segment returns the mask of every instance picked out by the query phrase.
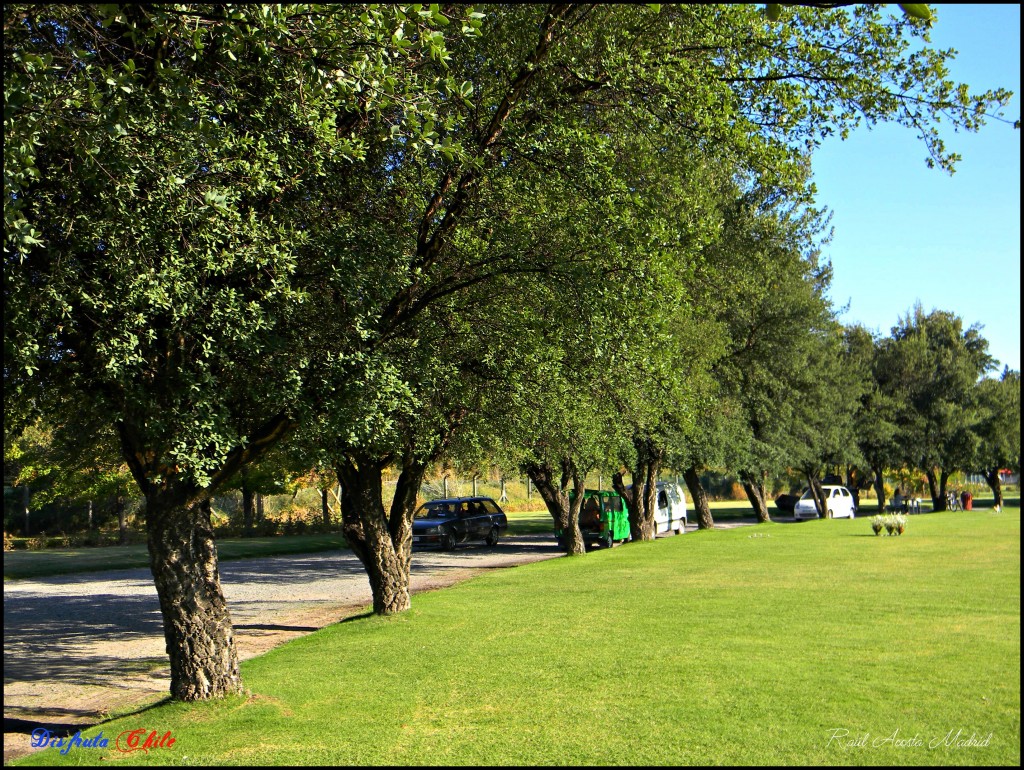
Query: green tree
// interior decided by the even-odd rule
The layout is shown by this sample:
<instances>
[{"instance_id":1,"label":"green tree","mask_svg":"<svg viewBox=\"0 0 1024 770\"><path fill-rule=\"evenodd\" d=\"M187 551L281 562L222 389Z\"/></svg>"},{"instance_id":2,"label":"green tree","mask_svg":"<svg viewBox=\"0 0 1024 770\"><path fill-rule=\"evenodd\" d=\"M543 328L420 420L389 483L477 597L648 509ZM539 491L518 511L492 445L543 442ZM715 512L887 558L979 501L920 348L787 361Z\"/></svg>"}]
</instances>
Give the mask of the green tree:
<instances>
[{"instance_id":1,"label":"green tree","mask_svg":"<svg viewBox=\"0 0 1024 770\"><path fill-rule=\"evenodd\" d=\"M438 6L5 6L5 418L27 420L56 388L79 410L101 415L118 433L123 457L146 498L149 540L172 668L172 694L188 700L237 691L240 685L227 608L220 588L209 516L209 495L290 433L299 413L312 416L367 395L369 406L341 411L381 423L394 407L352 376L361 373L412 403L386 365L396 340L414 341L432 303L501 274L547 271L543 250L524 249L527 217L518 215L505 238L503 192L522 197L542 187L520 183L527 168L554 181L565 168L608 166L605 136L629 131L650 141L652 155L683 140L699 154L715 146L768 178L790 176L805 145L864 121L889 120L920 130L933 161L950 168L955 161L932 128L940 116L955 128L976 129L1007 93L972 94L945 79L945 52L906 53L905 38L923 35L921 27L870 8L793 11L791 23L767 26L754 6L701 6L509 6L445 18ZM610 192L584 190L625 217L639 210L621 184ZM531 231L545 241L545 218L539 218ZM379 461L378 444L356 449ZM601 220L585 219L577 229L601 227Z\"/></svg>"},{"instance_id":2,"label":"green tree","mask_svg":"<svg viewBox=\"0 0 1024 770\"><path fill-rule=\"evenodd\" d=\"M984 378L977 384L980 419L974 430L978 439L976 452L970 468L982 474L993 493L996 507L1003 507L1003 496L1000 473L1003 468L1020 473L1020 434L1021 418L1020 395L1020 373L1006 367L998 379Z\"/></svg>"},{"instance_id":3,"label":"green tree","mask_svg":"<svg viewBox=\"0 0 1024 770\"><path fill-rule=\"evenodd\" d=\"M847 467L863 462L857 443L856 420L863 396L870 386L870 359L863 354L862 339L856 330L844 329L834 322L824 333L813 338L807 350L808 356L803 369L807 376L802 379L790 435L792 464L800 469L807 478L814 497L818 514L823 518L830 517L831 513L821 487L821 478L825 469Z\"/></svg>"},{"instance_id":4,"label":"green tree","mask_svg":"<svg viewBox=\"0 0 1024 770\"><path fill-rule=\"evenodd\" d=\"M861 326L848 327L847 332L851 347L863 360L867 359L870 373L860 400L860 404L854 418L858 446L866 467L870 470L879 510L884 510L886 503L884 476L886 470L901 465L899 433L896 421L899 410L895 392L889 392L882 384L886 379L882 369L885 365L881 341Z\"/></svg>"},{"instance_id":5,"label":"green tree","mask_svg":"<svg viewBox=\"0 0 1024 770\"><path fill-rule=\"evenodd\" d=\"M878 373L884 391L893 395L899 411L896 417L899 458L907 467L919 469L927 475L934 511L946 510L946 483L952 472L969 468L978 444L975 428L980 420L978 380L993 365L988 346L977 325L964 329L962 320L952 312L935 310L927 315L919 304L899 322L883 345Z\"/></svg>"},{"instance_id":6,"label":"green tree","mask_svg":"<svg viewBox=\"0 0 1024 770\"><path fill-rule=\"evenodd\" d=\"M146 527L171 663L171 693L185 701L235 692L241 687L228 610L220 586L209 514L209 495L288 433L306 365L303 331L294 324L306 290L296 280L296 253L305 236L293 215L307 185L336 157L349 166L379 139L365 130L372 116L400 108L394 131L413 143L422 136L421 114L439 83L417 77L424 63L444 57L443 39L433 29L446 23L435 10L344 6L6 6L4 10L5 112L5 417L24 420L63 393L75 410L60 416L96 415L118 433L123 458L146 499Z\"/></svg>"}]
</instances>

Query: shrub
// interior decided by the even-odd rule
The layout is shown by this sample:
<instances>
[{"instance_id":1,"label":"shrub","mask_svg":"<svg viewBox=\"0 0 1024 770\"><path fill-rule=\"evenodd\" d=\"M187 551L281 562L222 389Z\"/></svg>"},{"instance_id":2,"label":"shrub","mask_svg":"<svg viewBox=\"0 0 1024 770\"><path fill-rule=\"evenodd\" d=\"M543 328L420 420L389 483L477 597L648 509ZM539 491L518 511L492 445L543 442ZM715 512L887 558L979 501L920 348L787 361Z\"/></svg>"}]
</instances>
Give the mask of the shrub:
<instances>
[{"instance_id":1,"label":"shrub","mask_svg":"<svg viewBox=\"0 0 1024 770\"><path fill-rule=\"evenodd\" d=\"M15 545L14 544L15 542L13 536L8 533L9 532L4 531L4 547L3 549L5 552L14 550Z\"/></svg>"}]
</instances>

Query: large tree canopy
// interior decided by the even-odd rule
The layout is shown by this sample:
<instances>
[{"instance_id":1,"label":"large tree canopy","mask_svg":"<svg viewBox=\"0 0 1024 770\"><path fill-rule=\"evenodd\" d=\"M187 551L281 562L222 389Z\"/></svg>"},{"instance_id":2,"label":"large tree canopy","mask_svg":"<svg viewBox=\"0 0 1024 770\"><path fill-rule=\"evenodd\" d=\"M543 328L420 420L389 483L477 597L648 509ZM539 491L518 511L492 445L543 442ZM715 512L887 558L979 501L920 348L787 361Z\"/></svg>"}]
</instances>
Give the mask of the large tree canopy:
<instances>
[{"instance_id":1,"label":"large tree canopy","mask_svg":"<svg viewBox=\"0 0 1024 770\"><path fill-rule=\"evenodd\" d=\"M931 161L950 169L955 161L935 129L939 120L973 131L1008 93L973 94L947 79L948 52L908 48L928 36L923 22L870 7L788 9L784 23L768 24L755 5L563 5L464 6L5 5L5 115L4 390L9 425L39 412L70 426L80 413L110 425L145 500L150 549L172 665L172 693L187 700L236 691L240 685L230 623L217 575L208 504L210 494L304 421L358 439L354 451L381 461L381 436L402 437L338 423L343 416L387 427L425 398L442 362L410 354L445 299L518 275L511 292L531 291L531 276L609 273L637 297L689 272L698 244L716 239L715 217L700 188L702 162L778 190L800 191L804 156L823 137L864 122L894 121L920 132ZM671 293L686 320L700 315L683 291ZM682 425L659 416L633 414L637 426ZM386 536L396 554L404 545L398 528ZM660 184L673 205L651 205ZM410 436L432 437L409 423Z\"/></svg>"}]
</instances>

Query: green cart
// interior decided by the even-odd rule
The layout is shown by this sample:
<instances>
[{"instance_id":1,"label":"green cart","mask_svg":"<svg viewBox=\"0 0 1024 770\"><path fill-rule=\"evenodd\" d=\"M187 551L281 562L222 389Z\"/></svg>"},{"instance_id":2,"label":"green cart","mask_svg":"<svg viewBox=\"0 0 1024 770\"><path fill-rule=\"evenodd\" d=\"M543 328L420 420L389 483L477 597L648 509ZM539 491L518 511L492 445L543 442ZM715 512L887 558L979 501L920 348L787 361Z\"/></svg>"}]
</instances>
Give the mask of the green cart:
<instances>
[{"instance_id":1,"label":"green cart","mask_svg":"<svg viewBox=\"0 0 1024 770\"><path fill-rule=\"evenodd\" d=\"M585 543L589 545L599 544L605 547L612 547L616 542L627 541L630 537L630 529L627 509L624 501L618 492L586 489L583 494L584 499L579 514L579 525ZM555 534L560 546L563 544L562 530L556 530ZM570 494L570 501L575 500L575 489Z\"/></svg>"}]
</instances>

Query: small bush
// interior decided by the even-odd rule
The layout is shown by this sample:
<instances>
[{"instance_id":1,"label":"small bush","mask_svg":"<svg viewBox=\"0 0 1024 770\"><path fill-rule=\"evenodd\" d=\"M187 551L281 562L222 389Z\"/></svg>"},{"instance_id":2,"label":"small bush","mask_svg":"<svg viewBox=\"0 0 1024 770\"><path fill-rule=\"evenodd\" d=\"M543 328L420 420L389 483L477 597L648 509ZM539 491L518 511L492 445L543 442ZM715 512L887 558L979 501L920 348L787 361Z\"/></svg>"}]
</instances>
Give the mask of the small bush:
<instances>
[{"instance_id":1,"label":"small bush","mask_svg":"<svg viewBox=\"0 0 1024 770\"><path fill-rule=\"evenodd\" d=\"M12 535L4 531L4 545L3 550L6 552L14 550L15 546L15 541Z\"/></svg>"}]
</instances>

